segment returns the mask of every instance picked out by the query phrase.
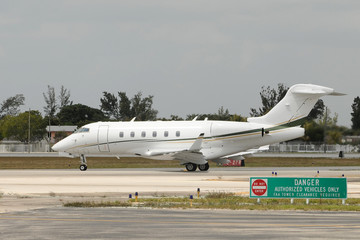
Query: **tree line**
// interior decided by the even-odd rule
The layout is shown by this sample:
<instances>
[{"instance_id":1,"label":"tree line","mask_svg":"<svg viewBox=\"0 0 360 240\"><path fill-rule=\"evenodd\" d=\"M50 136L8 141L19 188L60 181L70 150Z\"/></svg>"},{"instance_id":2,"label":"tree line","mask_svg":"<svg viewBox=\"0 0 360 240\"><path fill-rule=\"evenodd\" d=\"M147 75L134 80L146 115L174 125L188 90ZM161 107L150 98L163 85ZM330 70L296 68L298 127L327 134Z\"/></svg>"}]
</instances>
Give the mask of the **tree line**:
<instances>
[{"instance_id":1,"label":"tree line","mask_svg":"<svg viewBox=\"0 0 360 240\"><path fill-rule=\"evenodd\" d=\"M30 141L38 141L43 139L46 134L46 126L50 124L53 125L75 125L79 127L92 122L103 121L128 121L134 118L139 121L160 120L166 121L173 120L191 120L195 118L202 120L245 121L248 119L238 114L230 114L228 108L220 107L216 113L204 114L188 114L185 119L176 115L172 115L168 118L157 119L158 111L153 108L153 103L154 95L145 96L140 92L136 93L133 97L128 97L126 92L117 92L116 94L105 91L100 99L100 103L99 108L94 108L80 103L74 104L71 100L71 92L62 85L57 95L54 87L47 85L47 91L43 93L44 101L45 104L43 108L44 116L37 110L26 111L21 113L20 109L25 103L25 98L22 93L8 98L3 101L0 106L0 141L4 138L24 142L28 141L28 128L29 118L31 123L30 128L31 136ZM343 135L360 135L360 97L356 97L352 105L352 110L351 117L352 125L350 129L343 127L337 125L337 114L332 115L330 110L325 105L323 100L319 99L312 111L302 125L305 129L305 135L302 140L309 142L321 142L325 140L328 144L340 143ZM274 107L285 95L289 88L283 84L278 84L276 88L272 88L269 86L261 88L260 95L262 107L256 108L251 108L249 115L253 117L264 115ZM326 129L326 138L325 133L324 129Z\"/></svg>"}]
</instances>

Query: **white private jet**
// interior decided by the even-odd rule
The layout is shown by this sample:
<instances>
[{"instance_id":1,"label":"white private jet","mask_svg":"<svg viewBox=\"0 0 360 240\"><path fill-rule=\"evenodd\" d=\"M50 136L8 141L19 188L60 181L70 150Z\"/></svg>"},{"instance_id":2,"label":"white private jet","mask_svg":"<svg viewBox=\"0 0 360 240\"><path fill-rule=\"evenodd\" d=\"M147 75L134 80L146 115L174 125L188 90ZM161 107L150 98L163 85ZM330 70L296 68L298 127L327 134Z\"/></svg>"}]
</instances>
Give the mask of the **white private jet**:
<instances>
[{"instance_id":1,"label":"white private jet","mask_svg":"<svg viewBox=\"0 0 360 240\"><path fill-rule=\"evenodd\" d=\"M249 118L246 122L212 121L208 120L198 121L156 121L137 122L133 120L129 122L101 122L93 123L83 126L74 133L57 143L52 147L54 151L58 151L60 155L65 155L71 157L80 157L81 162L80 169L84 172L87 168L86 155L109 155L119 157L141 157L162 160L178 160L189 171L195 171L198 167L199 171L207 171L209 167L208 161L211 160L218 163L227 163L231 159L244 159L244 155L265 149L264 146L271 144L298 138L304 136L304 129L299 126L310 112L319 98L325 95L343 95L330 88L308 84L299 84L291 87L284 98L270 111L265 116Z\"/></svg>"}]
</instances>

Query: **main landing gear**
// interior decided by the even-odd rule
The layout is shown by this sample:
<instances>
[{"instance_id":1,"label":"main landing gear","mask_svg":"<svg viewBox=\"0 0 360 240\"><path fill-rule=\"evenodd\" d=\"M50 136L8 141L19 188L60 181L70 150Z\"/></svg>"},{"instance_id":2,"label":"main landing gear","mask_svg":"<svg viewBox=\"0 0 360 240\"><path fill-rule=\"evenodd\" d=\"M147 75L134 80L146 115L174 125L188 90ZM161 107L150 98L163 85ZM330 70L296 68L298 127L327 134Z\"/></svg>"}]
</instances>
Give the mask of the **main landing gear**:
<instances>
[{"instance_id":1,"label":"main landing gear","mask_svg":"<svg viewBox=\"0 0 360 240\"><path fill-rule=\"evenodd\" d=\"M189 163L185 164L186 169L191 172L196 171L196 170L198 167L200 171L207 171L209 168L209 163L202 164L198 165L193 163Z\"/></svg>"},{"instance_id":2,"label":"main landing gear","mask_svg":"<svg viewBox=\"0 0 360 240\"><path fill-rule=\"evenodd\" d=\"M81 155L80 156L80 162L81 164L79 168L81 171L86 171L87 169L87 163L86 158L83 154Z\"/></svg>"}]
</instances>

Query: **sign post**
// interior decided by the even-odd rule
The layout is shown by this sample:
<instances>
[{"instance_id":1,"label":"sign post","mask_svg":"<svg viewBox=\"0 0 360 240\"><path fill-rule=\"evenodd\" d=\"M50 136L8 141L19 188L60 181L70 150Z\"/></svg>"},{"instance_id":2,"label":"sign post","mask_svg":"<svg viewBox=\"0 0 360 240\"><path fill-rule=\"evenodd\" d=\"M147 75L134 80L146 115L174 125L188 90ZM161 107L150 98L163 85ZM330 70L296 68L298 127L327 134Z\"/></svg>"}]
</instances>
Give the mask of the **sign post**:
<instances>
[{"instance_id":1,"label":"sign post","mask_svg":"<svg viewBox=\"0 0 360 240\"><path fill-rule=\"evenodd\" d=\"M347 199L347 178L296 178L276 177L250 177L250 198L279 198L302 199Z\"/></svg>"}]
</instances>

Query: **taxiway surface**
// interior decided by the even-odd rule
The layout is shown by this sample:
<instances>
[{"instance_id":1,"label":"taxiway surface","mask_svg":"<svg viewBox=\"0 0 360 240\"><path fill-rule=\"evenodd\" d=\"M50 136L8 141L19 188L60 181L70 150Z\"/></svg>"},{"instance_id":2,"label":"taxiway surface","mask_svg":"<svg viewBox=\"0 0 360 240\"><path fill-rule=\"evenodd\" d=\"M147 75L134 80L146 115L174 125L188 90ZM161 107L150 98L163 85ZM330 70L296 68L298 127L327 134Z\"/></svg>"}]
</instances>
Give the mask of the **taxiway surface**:
<instances>
[{"instance_id":1,"label":"taxiway surface","mask_svg":"<svg viewBox=\"0 0 360 240\"><path fill-rule=\"evenodd\" d=\"M140 197L168 195L182 196L196 193L197 188L201 188L201 194L220 191L231 192L245 196L249 194L249 176L270 176L274 170L279 176L314 177L320 170L320 177L340 177L343 173L348 179L348 197L358 197L360 193L360 167L328 167L326 168L214 168L207 172L186 172L179 168L165 169L88 169L85 173L78 170L0 170L0 236L4 239L142 239L197 239L238 239L244 237L251 239L265 238L270 239L302 239L306 238L319 239L358 239L360 232L358 221L360 214L355 213L273 211L237 211L215 210L174 210L131 208L63 208L62 203L70 201L104 201L127 199L129 193L139 192Z\"/></svg>"},{"instance_id":2,"label":"taxiway surface","mask_svg":"<svg viewBox=\"0 0 360 240\"><path fill-rule=\"evenodd\" d=\"M139 209L135 208L97 208L93 209L75 208L51 208L47 209L35 210L13 214L0 214L0 233L2 239L171 239L285 239L358 239L360 232L360 227L358 223L359 213L309 212L301 212L285 211L281 212L271 211L192 210Z\"/></svg>"},{"instance_id":3,"label":"taxiway surface","mask_svg":"<svg viewBox=\"0 0 360 240\"><path fill-rule=\"evenodd\" d=\"M240 195L249 196L249 177L271 176L273 171L282 177L314 177L319 170L321 177L341 177L343 173L348 180L348 197L360 197L360 167L324 167L322 168L214 168L207 172L187 172L179 168L139 169L89 169L84 172L77 170L0 170L0 194L2 195L0 207L0 212L20 211L50 206L58 206L67 201L82 200L100 200L125 199L131 194L138 192L140 197L157 196L184 196L195 193L199 187L202 194L213 192L230 192Z\"/></svg>"},{"instance_id":4,"label":"taxiway surface","mask_svg":"<svg viewBox=\"0 0 360 240\"><path fill-rule=\"evenodd\" d=\"M191 193L200 187L203 192L208 192L219 191L232 192L245 195L249 193L249 177L261 177L272 176L272 172L277 172L277 176L286 177L313 177L317 175L318 170L321 177L341 177L343 174L348 180L348 195L350 197L360 194L360 167L327 167L309 168L305 167L303 168L213 168L205 172L188 172L178 168L138 169L88 169L85 173L75 169L67 170L0 170L0 192L5 195L29 195L34 196L38 194L83 194L108 193L127 194L137 192L146 194L163 193L168 194L176 193L177 195Z\"/></svg>"}]
</instances>

